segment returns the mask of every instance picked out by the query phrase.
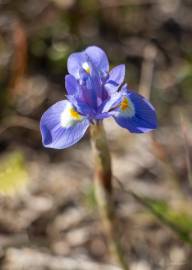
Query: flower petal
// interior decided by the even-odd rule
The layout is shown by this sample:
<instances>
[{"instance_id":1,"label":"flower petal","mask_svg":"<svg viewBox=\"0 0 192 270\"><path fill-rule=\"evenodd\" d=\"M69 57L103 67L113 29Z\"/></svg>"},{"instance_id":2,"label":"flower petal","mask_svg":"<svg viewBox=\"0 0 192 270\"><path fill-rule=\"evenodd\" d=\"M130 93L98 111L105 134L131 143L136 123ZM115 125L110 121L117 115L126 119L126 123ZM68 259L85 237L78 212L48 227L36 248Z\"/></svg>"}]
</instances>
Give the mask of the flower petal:
<instances>
[{"instance_id":1,"label":"flower petal","mask_svg":"<svg viewBox=\"0 0 192 270\"><path fill-rule=\"evenodd\" d=\"M115 92L115 93L108 97L105 102L102 102L104 103L100 106L99 111L101 111L103 113L108 112L113 109L117 107L120 104L121 100L121 96L122 96L120 92Z\"/></svg>"},{"instance_id":2,"label":"flower petal","mask_svg":"<svg viewBox=\"0 0 192 270\"><path fill-rule=\"evenodd\" d=\"M80 97L75 97L72 95L67 95L67 98L80 114L85 115L89 118L93 118L94 117L96 113L94 109L86 103L80 99L78 98Z\"/></svg>"},{"instance_id":3,"label":"flower petal","mask_svg":"<svg viewBox=\"0 0 192 270\"><path fill-rule=\"evenodd\" d=\"M95 119L100 120L104 120L102 119L108 118L114 115L113 114L112 112L105 112L103 113L98 113L95 115Z\"/></svg>"},{"instance_id":4,"label":"flower petal","mask_svg":"<svg viewBox=\"0 0 192 270\"><path fill-rule=\"evenodd\" d=\"M84 51L83 52L73 53L68 57L67 66L68 72L72 75L77 79L80 79L80 71L83 67L88 61L88 57Z\"/></svg>"},{"instance_id":5,"label":"flower petal","mask_svg":"<svg viewBox=\"0 0 192 270\"><path fill-rule=\"evenodd\" d=\"M73 107L69 101L65 100L64 101L60 101L55 104L48 109L43 115L40 122L40 126L42 137L43 144L45 147L59 149L63 149L71 146L76 143L82 138L86 131L89 125L89 120L88 120L74 111Z\"/></svg>"},{"instance_id":6,"label":"flower petal","mask_svg":"<svg viewBox=\"0 0 192 270\"><path fill-rule=\"evenodd\" d=\"M122 64L115 67L110 71L108 80L106 82L105 87L108 91L109 95L111 93L113 93L118 90L119 86L123 83L125 76L125 66L126 65Z\"/></svg>"},{"instance_id":7,"label":"flower petal","mask_svg":"<svg viewBox=\"0 0 192 270\"><path fill-rule=\"evenodd\" d=\"M72 75L67 75L66 78L66 87L69 93L71 92L71 94L67 95L68 100L72 103L79 113L81 113L84 115L90 114L88 115L91 116L93 111L96 111L98 105L99 106L100 105L102 97L102 90L101 85L98 74L97 73L93 68L92 70L92 65L90 65L91 69L91 74L87 74L86 71L80 70L81 74L81 80L79 81L75 79ZM84 80L82 80L82 77L84 77Z\"/></svg>"},{"instance_id":8,"label":"flower petal","mask_svg":"<svg viewBox=\"0 0 192 270\"><path fill-rule=\"evenodd\" d=\"M85 51L88 56L89 57L91 61L97 69L105 74L105 73L109 71L109 64L107 56L104 51L100 48L96 46L89 46Z\"/></svg>"},{"instance_id":9,"label":"flower petal","mask_svg":"<svg viewBox=\"0 0 192 270\"><path fill-rule=\"evenodd\" d=\"M77 81L74 76L70 75L66 75L65 78L65 87L67 91L68 95L74 95L78 93L79 86Z\"/></svg>"},{"instance_id":10,"label":"flower petal","mask_svg":"<svg viewBox=\"0 0 192 270\"><path fill-rule=\"evenodd\" d=\"M133 92L128 92L127 95L124 95L120 105L120 107L114 118L115 118L116 122L122 127L127 129L131 132L136 133L145 133L157 128L157 122L156 113L154 107L145 98L138 94Z\"/></svg>"}]
</instances>

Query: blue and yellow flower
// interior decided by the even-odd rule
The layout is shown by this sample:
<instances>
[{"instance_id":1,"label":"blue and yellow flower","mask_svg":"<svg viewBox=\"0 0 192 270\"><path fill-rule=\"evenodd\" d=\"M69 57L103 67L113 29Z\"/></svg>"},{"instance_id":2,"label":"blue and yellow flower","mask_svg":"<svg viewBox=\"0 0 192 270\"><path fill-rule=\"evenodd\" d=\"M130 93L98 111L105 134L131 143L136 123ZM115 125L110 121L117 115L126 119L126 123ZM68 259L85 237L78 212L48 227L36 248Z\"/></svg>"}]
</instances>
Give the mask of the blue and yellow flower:
<instances>
[{"instance_id":1,"label":"blue and yellow flower","mask_svg":"<svg viewBox=\"0 0 192 270\"><path fill-rule=\"evenodd\" d=\"M65 78L65 85L67 93L67 99L56 103L47 110L43 115L40 122L40 126L43 144L46 147L58 149L63 149L69 147L79 141L84 135L90 125L109 117L113 117L120 126L127 129L131 132L136 133L143 133L151 131L157 127L156 111L149 101L135 92L129 90L126 84L122 85L125 77L125 65L121 65L114 67L110 72L108 58L103 50L95 46L91 46L84 51L71 54L68 59L67 66L69 74Z\"/></svg>"}]
</instances>

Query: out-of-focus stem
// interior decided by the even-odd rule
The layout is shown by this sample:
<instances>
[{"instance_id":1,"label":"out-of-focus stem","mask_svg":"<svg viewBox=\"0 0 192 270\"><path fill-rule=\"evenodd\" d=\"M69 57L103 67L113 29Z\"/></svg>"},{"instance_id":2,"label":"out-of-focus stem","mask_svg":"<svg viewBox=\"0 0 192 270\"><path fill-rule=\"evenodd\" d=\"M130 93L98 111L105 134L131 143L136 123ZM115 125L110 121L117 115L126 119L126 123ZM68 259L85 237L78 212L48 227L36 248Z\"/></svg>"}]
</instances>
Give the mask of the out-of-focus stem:
<instances>
[{"instance_id":1,"label":"out-of-focus stem","mask_svg":"<svg viewBox=\"0 0 192 270\"><path fill-rule=\"evenodd\" d=\"M181 112L180 114L180 118L181 130L183 137L184 148L185 154L186 164L188 176L188 181L191 188L192 188L192 170L191 159L189 143L187 134L187 130L186 119L185 121L184 116Z\"/></svg>"},{"instance_id":2,"label":"out-of-focus stem","mask_svg":"<svg viewBox=\"0 0 192 270\"><path fill-rule=\"evenodd\" d=\"M105 133L102 123L100 121L95 125L91 125L91 140L93 152L94 162L94 166L95 170L94 173L95 195L103 225L109 241L111 251L113 255L117 261L124 270L128 270L129 268L123 253L119 240L118 226L117 221L115 217L114 204L112 196L112 182L111 161Z\"/></svg>"},{"instance_id":3,"label":"out-of-focus stem","mask_svg":"<svg viewBox=\"0 0 192 270\"><path fill-rule=\"evenodd\" d=\"M139 93L148 99L150 99L151 93L151 88L153 80L154 74L154 70L155 60L157 55L157 51L155 47L150 44L149 44L145 47L144 51L143 60L141 71L141 76L139 86Z\"/></svg>"},{"instance_id":4,"label":"out-of-focus stem","mask_svg":"<svg viewBox=\"0 0 192 270\"><path fill-rule=\"evenodd\" d=\"M158 55L158 50L151 44L147 44L143 52L143 61L141 71L141 76L139 86L139 93L145 97L149 100L150 100L152 92L152 86L154 75L154 70L156 59ZM174 188L180 190L179 182L177 174L175 173L175 169L168 156L167 148L156 139L156 134L157 133L153 132L149 134L149 135L151 139L152 147L153 152L155 156L156 157L163 162L165 171L167 176L168 176L168 179L172 180L172 184L174 184Z\"/></svg>"},{"instance_id":5,"label":"out-of-focus stem","mask_svg":"<svg viewBox=\"0 0 192 270\"><path fill-rule=\"evenodd\" d=\"M27 67L27 51L28 47L27 40L27 36L26 31L22 23L18 20L15 20L12 25L13 31L13 32L14 54L12 60L11 71L10 86L10 94L14 102L16 100L14 100L18 94L23 94L20 92L22 88L21 85L23 84L23 80Z\"/></svg>"}]
</instances>

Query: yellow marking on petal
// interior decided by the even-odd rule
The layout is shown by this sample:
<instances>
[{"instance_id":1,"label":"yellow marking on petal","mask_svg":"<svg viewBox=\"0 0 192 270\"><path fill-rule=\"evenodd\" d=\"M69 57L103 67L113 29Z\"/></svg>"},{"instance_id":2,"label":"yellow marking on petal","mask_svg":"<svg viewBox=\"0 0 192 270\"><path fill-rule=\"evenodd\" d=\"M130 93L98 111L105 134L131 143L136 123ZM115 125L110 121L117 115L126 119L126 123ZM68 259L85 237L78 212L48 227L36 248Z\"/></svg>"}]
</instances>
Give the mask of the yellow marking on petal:
<instances>
[{"instance_id":1,"label":"yellow marking on petal","mask_svg":"<svg viewBox=\"0 0 192 270\"><path fill-rule=\"evenodd\" d=\"M122 117L133 117L135 114L135 109L134 105L131 100L127 97L123 97L123 98L120 104L120 112L119 112Z\"/></svg>"},{"instance_id":2,"label":"yellow marking on petal","mask_svg":"<svg viewBox=\"0 0 192 270\"><path fill-rule=\"evenodd\" d=\"M78 121L82 119L82 116L72 108L70 108L70 114L72 118Z\"/></svg>"},{"instance_id":3,"label":"yellow marking on petal","mask_svg":"<svg viewBox=\"0 0 192 270\"><path fill-rule=\"evenodd\" d=\"M86 61L85 64L84 62L82 66L85 71L86 71L89 75L91 71L90 67Z\"/></svg>"},{"instance_id":4,"label":"yellow marking on petal","mask_svg":"<svg viewBox=\"0 0 192 270\"><path fill-rule=\"evenodd\" d=\"M129 106L129 100L126 98L124 98L121 102L120 107L123 112L126 111L126 110Z\"/></svg>"}]
</instances>

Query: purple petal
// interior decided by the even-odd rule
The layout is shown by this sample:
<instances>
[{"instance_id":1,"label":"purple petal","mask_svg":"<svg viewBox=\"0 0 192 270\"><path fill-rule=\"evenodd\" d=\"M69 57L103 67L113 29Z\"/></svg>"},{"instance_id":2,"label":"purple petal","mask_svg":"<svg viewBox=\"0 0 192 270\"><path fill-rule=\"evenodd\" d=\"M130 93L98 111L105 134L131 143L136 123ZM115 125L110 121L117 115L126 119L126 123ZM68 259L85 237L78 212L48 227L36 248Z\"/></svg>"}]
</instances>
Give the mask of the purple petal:
<instances>
[{"instance_id":1,"label":"purple petal","mask_svg":"<svg viewBox=\"0 0 192 270\"><path fill-rule=\"evenodd\" d=\"M128 97L129 103L129 107L127 111L123 112L119 109L119 110L114 118L115 118L116 122L122 127L127 129L131 132L136 133L145 133L157 128L157 122L156 113L154 107L143 97L136 93L132 92L128 92L126 96L127 99Z\"/></svg>"},{"instance_id":2,"label":"purple petal","mask_svg":"<svg viewBox=\"0 0 192 270\"><path fill-rule=\"evenodd\" d=\"M111 93L113 93L118 90L119 86L123 83L125 76L125 66L126 65L122 64L115 67L110 71L108 80L106 82L105 87L108 91L109 95Z\"/></svg>"},{"instance_id":3,"label":"purple petal","mask_svg":"<svg viewBox=\"0 0 192 270\"><path fill-rule=\"evenodd\" d=\"M109 79L107 80L111 81L114 81L120 85L123 83L125 76L125 66L126 65L123 64L119 65L115 67L111 70L109 74Z\"/></svg>"},{"instance_id":4,"label":"purple petal","mask_svg":"<svg viewBox=\"0 0 192 270\"><path fill-rule=\"evenodd\" d=\"M65 87L67 91L68 95L74 95L78 93L79 86L77 81L74 76L70 75L66 75L65 78Z\"/></svg>"},{"instance_id":5,"label":"purple petal","mask_svg":"<svg viewBox=\"0 0 192 270\"><path fill-rule=\"evenodd\" d=\"M99 110L103 112L101 113L108 112L110 110L114 109L115 108L120 104L121 100L121 96L122 96L121 92L116 92L111 96L104 102L103 103L100 107Z\"/></svg>"},{"instance_id":6,"label":"purple petal","mask_svg":"<svg viewBox=\"0 0 192 270\"><path fill-rule=\"evenodd\" d=\"M71 102L76 109L77 111L83 115L85 115L90 118L93 118L96 112L95 111L93 108L83 101L78 97L74 97L74 96L67 95L67 99Z\"/></svg>"},{"instance_id":7,"label":"purple petal","mask_svg":"<svg viewBox=\"0 0 192 270\"><path fill-rule=\"evenodd\" d=\"M85 51L91 61L97 69L105 74L105 73L109 71L109 64L107 56L104 51L100 48L95 46L89 46Z\"/></svg>"},{"instance_id":8,"label":"purple petal","mask_svg":"<svg viewBox=\"0 0 192 270\"><path fill-rule=\"evenodd\" d=\"M70 113L70 109L73 108L70 102L66 100L62 101L59 101L48 109L43 115L40 122L40 126L42 137L42 141L44 146L49 148L62 149L69 147L78 142L84 135L89 125L89 121L85 118L77 119L73 117Z\"/></svg>"},{"instance_id":9,"label":"purple petal","mask_svg":"<svg viewBox=\"0 0 192 270\"><path fill-rule=\"evenodd\" d=\"M80 83L80 87L79 96L81 100L96 110L98 105L100 105L102 101L102 94L103 94L101 82L99 75L96 69L93 64L94 63L89 62L89 65L90 71L88 74L85 70L81 69L80 72L80 76L81 78Z\"/></svg>"},{"instance_id":10,"label":"purple petal","mask_svg":"<svg viewBox=\"0 0 192 270\"><path fill-rule=\"evenodd\" d=\"M69 57L67 62L67 66L68 72L72 75L77 79L80 79L80 70L82 69L83 65L83 64L88 62L88 58L86 54L84 53L86 52L80 52L76 53L72 53Z\"/></svg>"},{"instance_id":11,"label":"purple petal","mask_svg":"<svg viewBox=\"0 0 192 270\"><path fill-rule=\"evenodd\" d=\"M95 115L95 119L100 120L107 118L108 118L114 115L114 112L113 111L111 112L98 113Z\"/></svg>"}]
</instances>

